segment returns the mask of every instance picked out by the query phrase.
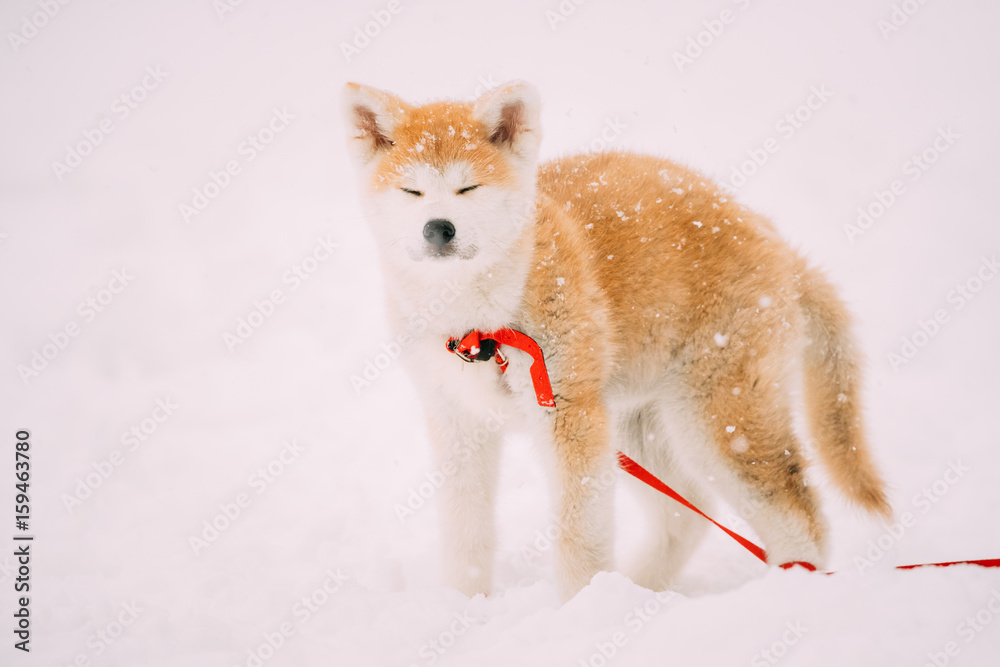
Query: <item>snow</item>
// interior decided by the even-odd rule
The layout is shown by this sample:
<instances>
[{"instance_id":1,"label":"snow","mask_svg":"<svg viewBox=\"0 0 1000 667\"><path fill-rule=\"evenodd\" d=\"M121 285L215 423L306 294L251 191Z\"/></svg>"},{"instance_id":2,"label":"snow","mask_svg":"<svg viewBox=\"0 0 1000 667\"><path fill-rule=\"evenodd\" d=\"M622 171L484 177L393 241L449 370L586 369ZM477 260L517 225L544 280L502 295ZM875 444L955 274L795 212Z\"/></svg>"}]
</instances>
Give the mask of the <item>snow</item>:
<instances>
[{"instance_id":1,"label":"snow","mask_svg":"<svg viewBox=\"0 0 1000 667\"><path fill-rule=\"evenodd\" d=\"M507 3L503 12L459 2L346 3L230 1L40 3L16 0L0 9L8 49L1 58L3 151L0 167L0 244L5 372L1 381L4 521L13 521L13 442L18 428L31 431L31 655L14 650L13 525L0 533L1 665L151 666L408 665L995 665L1000 652L1000 572L971 567L894 571L892 564L1000 556L997 434L1000 286L994 279L1000 231L990 197L997 179L998 101L993 81L1000 59L993 33L1000 7L982 0L923 4L908 15L891 2L793 3ZM767 569L715 530L669 594L642 590L621 573L603 573L566 605L555 595L550 522L539 456L524 439L512 438L502 465L495 595L470 599L441 586L434 476L415 393L395 359L398 344L385 326L376 251L358 204L339 111L339 88L349 79L393 90L410 101L474 96L483 81L532 80L543 95L544 156L554 157L599 138L609 118L629 117L614 146L670 156L738 189L739 201L769 216L782 234L827 271L855 312L860 346L868 357L866 412L875 455L891 483L896 519L884 525L850 510L816 473L832 531L831 576ZM646 529L625 479L619 495L618 560L626 572ZM712 516L741 531L740 509L719 504ZM23 381L18 370L44 351L38 375ZM690 38L702 52L678 71ZM31 34L15 51L8 33ZM737 18L718 29L722 8Z\"/></svg>"}]
</instances>

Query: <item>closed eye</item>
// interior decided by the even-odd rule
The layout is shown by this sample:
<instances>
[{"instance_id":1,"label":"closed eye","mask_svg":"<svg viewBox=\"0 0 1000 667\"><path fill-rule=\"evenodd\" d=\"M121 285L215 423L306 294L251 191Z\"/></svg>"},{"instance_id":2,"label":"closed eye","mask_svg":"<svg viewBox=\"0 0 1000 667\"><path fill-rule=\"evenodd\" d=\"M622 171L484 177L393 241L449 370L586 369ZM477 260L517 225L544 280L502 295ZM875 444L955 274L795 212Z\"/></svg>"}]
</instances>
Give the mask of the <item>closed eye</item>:
<instances>
[{"instance_id":1,"label":"closed eye","mask_svg":"<svg viewBox=\"0 0 1000 667\"><path fill-rule=\"evenodd\" d=\"M457 191L456 194L461 195L476 189L481 186L478 184L475 185L467 186Z\"/></svg>"},{"instance_id":2,"label":"closed eye","mask_svg":"<svg viewBox=\"0 0 1000 667\"><path fill-rule=\"evenodd\" d=\"M414 196L419 197L423 196L423 192L415 190L404 188L400 188L402 191L406 193Z\"/></svg>"}]
</instances>

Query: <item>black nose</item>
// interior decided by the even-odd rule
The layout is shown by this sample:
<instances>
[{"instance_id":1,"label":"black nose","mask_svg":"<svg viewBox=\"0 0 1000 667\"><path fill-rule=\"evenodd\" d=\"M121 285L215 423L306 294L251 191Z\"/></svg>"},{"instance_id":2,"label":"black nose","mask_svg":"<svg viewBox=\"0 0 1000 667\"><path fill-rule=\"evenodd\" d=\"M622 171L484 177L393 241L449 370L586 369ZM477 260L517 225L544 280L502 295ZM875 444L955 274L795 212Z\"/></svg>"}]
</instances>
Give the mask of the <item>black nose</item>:
<instances>
[{"instance_id":1,"label":"black nose","mask_svg":"<svg viewBox=\"0 0 1000 667\"><path fill-rule=\"evenodd\" d=\"M430 243L438 247L441 247L450 242L455 236L455 227L450 221L443 219L433 219L426 223L423 229L423 237Z\"/></svg>"}]
</instances>

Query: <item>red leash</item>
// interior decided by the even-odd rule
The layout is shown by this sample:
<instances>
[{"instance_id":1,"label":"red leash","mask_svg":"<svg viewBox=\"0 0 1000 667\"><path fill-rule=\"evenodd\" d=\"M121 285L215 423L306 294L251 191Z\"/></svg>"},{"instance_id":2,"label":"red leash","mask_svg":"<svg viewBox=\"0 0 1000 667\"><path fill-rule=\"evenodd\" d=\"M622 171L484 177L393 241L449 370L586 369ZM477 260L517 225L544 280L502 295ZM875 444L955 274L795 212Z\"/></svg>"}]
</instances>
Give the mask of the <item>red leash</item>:
<instances>
[{"instance_id":1,"label":"red leash","mask_svg":"<svg viewBox=\"0 0 1000 667\"><path fill-rule=\"evenodd\" d=\"M667 485L622 452L617 452L618 461L621 468L638 479L707 519L726 533L760 560L767 563L766 554L762 548L740 535L720 524L700 510ZM896 569L912 569L922 567L945 567L954 565L967 564L976 565L984 567L1000 567L1000 559L972 560L917 564L896 566ZM800 566L813 571L817 570L811 563L796 561L779 565L784 569L788 569L794 566ZM825 572L826 575L834 572Z\"/></svg>"},{"instance_id":2,"label":"red leash","mask_svg":"<svg viewBox=\"0 0 1000 667\"><path fill-rule=\"evenodd\" d=\"M494 357L502 373L506 373L508 361L499 349L499 345L508 345L528 353L532 358L530 373L537 400L541 407L555 407L554 396L540 346L526 334L509 328L504 328L491 333L484 333L474 330L465 335L461 340L454 338L448 340L446 348L467 362L486 361ZM618 464L623 470L652 488L662 493L703 517L722 530L762 562L768 563L764 549L714 520L620 450L617 454ZM896 566L896 569L911 569L921 567L943 567L965 564L987 567L1000 567L1000 559L983 559ZM796 561L779 565L785 570L797 565L814 572L817 568L809 562Z\"/></svg>"},{"instance_id":3,"label":"red leash","mask_svg":"<svg viewBox=\"0 0 1000 667\"><path fill-rule=\"evenodd\" d=\"M731 530L720 524L699 509L624 453L618 451L617 456L619 466L626 472L658 491L664 494L700 515L722 530L760 560L767 563L765 551L760 547Z\"/></svg>"}]
</instances>

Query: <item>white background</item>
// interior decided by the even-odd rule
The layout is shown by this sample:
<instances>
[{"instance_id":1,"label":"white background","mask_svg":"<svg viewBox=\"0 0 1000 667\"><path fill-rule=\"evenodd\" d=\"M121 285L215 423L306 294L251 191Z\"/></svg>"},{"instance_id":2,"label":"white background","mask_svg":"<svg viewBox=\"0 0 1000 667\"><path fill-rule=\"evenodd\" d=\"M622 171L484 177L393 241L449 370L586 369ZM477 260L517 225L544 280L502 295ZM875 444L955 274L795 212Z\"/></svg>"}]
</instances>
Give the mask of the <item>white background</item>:
<instances>
[{"instance_id":1,"label":"white background","mask_svg":"<svg viewBox=\"0 0 1000 667\"><path fill-rule=\"evenodd\" d=\"M0 10L0 147L0 481L0 619L0 665L256 665L354 665L602 665L615 632L626 639L607 664L768 664L831 665L997 664L1000 574L975 568L895 572L891 564L1000 556L997 517L1000 283L986 263L1000 251L1000 228L992 201L998 172L996 3L980 1L906 3L913 15L895 31L879 27L894 11L892 2L588 2L580 6L550 2L467 3L403 1L386 26L348 59L343 50L386 4L248 0L229 12L209 0L145 3L75 0L45 20L38 2L10 0ZM679 594L664 604L620 574L602 574L570 604L559 606L548 552L525 557L549 521L540 467L529 443L513 440L504 463L496 595L470 600L441 587L433 499L403 523L395 512L431 470L416 394L395 363L360 393L350 383L387 343L376 249L359 212L353 171L345 153L338 94L348 79L389 89L412 101L472 96L512 77L531 80L542 92L545 158L595 146L609 122L627 126L611 145L675 158L722 182L770 137L779 147L737 193L743 202L770 216L789 241L828 272L857 316L859 340L869 359L866 390L872 447L891 484L896 513L914 518L901 534L859 515L822 487L833 530L833 577L769 570L714 533L679 582ZM32 653L13 650L13 443L18 428L32 434ZM229 347L223 339L276 288L284 300L244 343ZM853 243L844 230L897 178L906 189ZM186 221L180 211L232 159L241 169L202 212ZM197 555L189 541L243 492L251 502ZM643 530L624 492L620 504L620 561L626 562ZM295 116L251 162L240 144L266 127L276 110ZM320 238L340 246L296 290L284 276L311 256ZM807 101L814 86L832 94L789 138L777 124ZM905 166L949 128L958 138L915 180ZM941 309L946 319L907 361L894 368L889 359ZM69 174L55 167L106 119L112 127ZM256 471L279 456L286 440L303 450L263 486ZM144 421L149 435L133 449L121 436ZM979 291L959 309L953 291L970 280ZM158 399L178 405L162 423L151 422ZM325 603L304 619L298 600L314 594ZM334 594L318 594L330 571L345 580ZM160 68L166 78L143 91L147 68ZM634 608L645 603L657 612L636 627ZM734 511L719 507L719 519L740 526ZM914 499L937 481L934 503ZM124 288L111 277L122 269L133 277ZM122 602L141 610L134 621L122 613ZM59 337L69 323L80 327L74 338ZM120 96L138 101L125 117ZM90 317L86 299L105 300ZM274 640L284 622L294 634ZM880 557L869 569L855 558ZM675 54L697 55L680 67Z\"/></svg>"}]
</instances>

